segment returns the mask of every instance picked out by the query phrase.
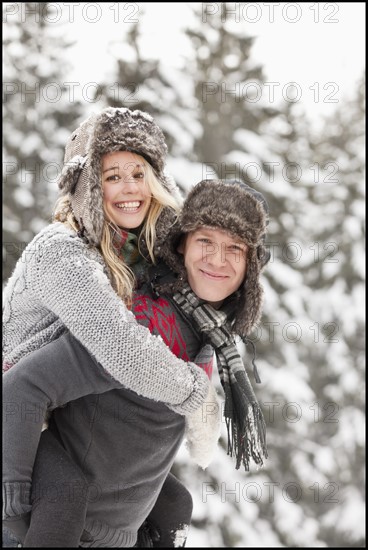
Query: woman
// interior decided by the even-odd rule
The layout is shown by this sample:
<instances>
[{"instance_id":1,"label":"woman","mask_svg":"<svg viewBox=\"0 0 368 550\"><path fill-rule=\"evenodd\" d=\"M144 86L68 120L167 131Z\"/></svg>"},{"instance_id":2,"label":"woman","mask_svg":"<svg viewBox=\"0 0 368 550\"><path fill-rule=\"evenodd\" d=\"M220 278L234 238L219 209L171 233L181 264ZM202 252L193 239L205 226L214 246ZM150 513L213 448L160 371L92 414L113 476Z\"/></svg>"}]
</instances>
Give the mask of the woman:
<instances>
[{"instance_id":1,"label":"woman","mask_svg":"<svg viewBox=\"0 0 368 550\"><path fill-rule=\"evenodd\" d=\"M18 262L4 292L4 375L3 380L5 409L4 426L3 501L5 518L20 518L29 512L32 470L46 411L64 405L63 396L68 395L67 401L93 393L96 389L94 373L99 372L98 392L102 383L109 389L122 386L150 399L161 401L180 414L189 415L199 408L209 393L210 386L207 375L195 364L182 361L173 355L161 339L151 335L148 329L139 325L124 303L129 303L134 285L134 271L140 279L143 272L140 255L148 262L154 262L154 256L174 218L175 204L170 193L175 191L164 173L164 161L167 149L162 132L149 114L128 109L106 108L98 115L92 115L73 133L67 144L63 169L59 183L62 195L54 216L54 221L34 238ZM32 377L32 370L27 355L52 366L56 357L66 358L63 370L45 368L44 374L50 383L51 395L45 396L35 383L33 396L17 394L16 377ZM75 360L81 345L88 350L88 362ZM30 417L26 408L37 402L37 415ZM131 269L123 262L126 255L132 256ZM115 165L117 152L127 155ZM25 445L29 451L26 455L22 452ZM60 384L66 393L60 395ZM113 189L121 184L117 193ZM125 230L136 229L136 233Z\"/></svg>"}]
</instances>

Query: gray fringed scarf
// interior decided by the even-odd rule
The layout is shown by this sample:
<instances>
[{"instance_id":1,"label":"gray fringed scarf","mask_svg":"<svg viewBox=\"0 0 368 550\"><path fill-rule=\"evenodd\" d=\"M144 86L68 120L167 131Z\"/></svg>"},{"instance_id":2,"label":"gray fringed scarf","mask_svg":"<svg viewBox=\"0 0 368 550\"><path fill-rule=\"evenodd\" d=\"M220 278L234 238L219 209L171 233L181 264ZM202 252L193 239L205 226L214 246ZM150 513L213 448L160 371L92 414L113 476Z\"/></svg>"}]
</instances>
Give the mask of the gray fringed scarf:
<instances>
[{"instance_id":1,"label":"gray fringed scarf","mask_svg":"<svg viewBox=\"0 0 368 550\"><path fill-rule=\"evenodd\" d=\"M263 466L263 459L268 457L265 437L266 427L262 411L252 388L242 360L237 349L225 311L215 309L198 298L187 284L173 295L173 299L182 310L197 326L201 333L205 333L215 349L219 373L225 396L224 415L228 433L228 455L236 457L236 470L242 463L248 472L250 457L259 466Z\"/></svg>"}]
</instances>

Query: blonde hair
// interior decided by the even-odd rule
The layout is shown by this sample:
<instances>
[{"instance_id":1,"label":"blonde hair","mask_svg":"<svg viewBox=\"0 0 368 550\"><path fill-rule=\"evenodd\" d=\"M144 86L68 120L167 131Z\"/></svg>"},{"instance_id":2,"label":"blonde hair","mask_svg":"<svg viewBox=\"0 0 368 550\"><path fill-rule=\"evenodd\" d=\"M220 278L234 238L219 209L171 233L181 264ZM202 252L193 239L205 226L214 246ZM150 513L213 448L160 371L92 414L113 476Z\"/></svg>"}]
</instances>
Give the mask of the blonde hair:
<instances>
[{"instance_id":1,"label":"blonde hair","mask_svg":"<svg viewBox=\"0 0 368 550\"><path fill-rule=\"evenodd\" d=\"M175 199L163 186L157 178L151 166L144 158L137 154L134 154L134 158L144 167L145 175L145 181L150 191L151 197L151 202L138 239L139 242L141 236L144 236L151 261L155 264L154 249L154 245L156 237L156 225L159 217L163 209L167 207L171 208L175 213L179 213L179 206ZM111 282L117 293L130 308L132 295L134 289L135 281L134 274L125 261L118 256L113 245L113 240L114 232L120 232L120 228L110 220L104 208L105 219L100 246L101 252L108 269ZM59 221L63 223L68 227L77 232L81 229L72 211L70 196L65 194L59 198L56 203L53 216L53 221Z\"/></svg>"}]
</instances>

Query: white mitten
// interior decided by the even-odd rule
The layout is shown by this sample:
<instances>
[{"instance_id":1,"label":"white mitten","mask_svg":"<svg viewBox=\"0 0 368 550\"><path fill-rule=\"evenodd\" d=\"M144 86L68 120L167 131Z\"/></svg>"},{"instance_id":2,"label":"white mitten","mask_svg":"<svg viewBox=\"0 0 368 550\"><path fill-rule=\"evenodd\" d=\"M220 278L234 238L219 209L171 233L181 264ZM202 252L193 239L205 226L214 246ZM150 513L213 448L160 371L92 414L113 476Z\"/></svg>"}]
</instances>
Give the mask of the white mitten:
<instances>
[{"instance_id":1,"label":"white mitten","mask_svg":"<svg viewBox=\"0 0 368 550\"><path fill-rule=\"evenodd\" d=\"M190 415L186 417L186 428L185 432L186 442L186 446L193 460L201 467L205 469L211 462L219 440L221 429L221 408L216 391L212 383L210 383L208 395L200 408Z\"/></svg>"}]
</instances>

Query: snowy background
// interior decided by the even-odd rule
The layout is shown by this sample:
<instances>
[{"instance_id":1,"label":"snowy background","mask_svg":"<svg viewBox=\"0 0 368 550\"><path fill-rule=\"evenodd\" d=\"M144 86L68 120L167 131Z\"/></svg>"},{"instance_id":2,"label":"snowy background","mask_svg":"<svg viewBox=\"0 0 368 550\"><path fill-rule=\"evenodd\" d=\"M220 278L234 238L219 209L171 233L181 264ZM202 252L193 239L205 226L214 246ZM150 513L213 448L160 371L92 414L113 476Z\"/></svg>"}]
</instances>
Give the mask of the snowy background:
<instances>
[{"instance_id":1,"label":"snowy background","mask_svg":"<svg viewBox=\"0 0 368 550\"><path fill-rule=\"evenodd\" d=\"M269 460L262 470L236 471L225 450L225 427L216 459L205 473L191 464L183 447L173 470L189 487L194 499L194 515L187 547L363 547L365 543L365 387L364 383L365 315L365 190L364 3L184 3L165 5L158 3L42 3L6 3L3 8L4 51L3 196L3 282L8 278L23 248L50 219L67 136L86 116L108 105L144 109L153 115L164 130L169 147L168 167L185 193L196 182L207 177L237 177L263 192L269 201L271 216L268 241L272 256L264 275L265 305L262 324L251 336L257 348L257 363L263 384L254 386L268 425Z\"/></svg>"}]
</instances>

